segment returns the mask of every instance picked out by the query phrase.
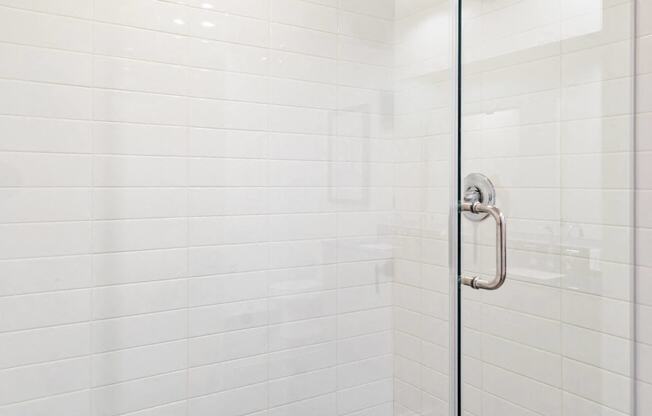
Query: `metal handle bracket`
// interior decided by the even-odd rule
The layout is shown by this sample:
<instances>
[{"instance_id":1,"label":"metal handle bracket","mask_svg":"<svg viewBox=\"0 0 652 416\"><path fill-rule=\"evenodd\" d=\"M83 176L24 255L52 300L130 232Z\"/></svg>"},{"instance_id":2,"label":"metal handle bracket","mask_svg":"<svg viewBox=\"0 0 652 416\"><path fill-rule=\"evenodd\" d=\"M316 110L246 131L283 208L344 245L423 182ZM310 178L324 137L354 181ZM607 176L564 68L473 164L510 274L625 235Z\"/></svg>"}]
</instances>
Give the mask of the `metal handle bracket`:
<instances>
[{"instance_id":1,"label":"metal handle bracket","mask_svg":"<svg viewBox=\"0 0 652 416\"><path fill-rule=\"evenodd\" d=\"M495 189L492 182L484 175L477 173L471 173L465 179L465 186L464 199L460 204L460 210L469 220L476 221L483 221L487 216L491 216L496 222L496 273L493 279L488 280L477 277L460 276L461 283L476 289L496 290L502 286L506 278L506 224L504 216L500 210L494 205L495 201Z\"/></svg>"}]
</instances>

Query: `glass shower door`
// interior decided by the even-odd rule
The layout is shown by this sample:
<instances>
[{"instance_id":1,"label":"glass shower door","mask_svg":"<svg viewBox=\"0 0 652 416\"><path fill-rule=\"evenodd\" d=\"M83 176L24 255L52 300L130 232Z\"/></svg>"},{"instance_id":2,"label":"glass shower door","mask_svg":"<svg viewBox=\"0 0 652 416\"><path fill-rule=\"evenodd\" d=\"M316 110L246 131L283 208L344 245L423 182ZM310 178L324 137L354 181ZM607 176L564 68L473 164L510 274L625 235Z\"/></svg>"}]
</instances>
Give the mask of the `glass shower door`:
<instances>
[{"instance_id":1,"label":"glass shower door","mask_svg":"<svg viewBox=\"0 0 652 416\"><path fill-rule=\"evenodd\" d=\"M461 193L470 211L461 216L461 414L480 416L558 416L633 415L633 275L633 99L633 6L631 1L463 0L461 18ZM480 221L475 202L480 192L486 205L498 207L506 224L506 280L500 286L501 236L492 215ZM464 183L465 176L479 173L489 179L483 182ZM495 201L485 200L491 184L495 189Z\"/></svg>"}]
</instances>

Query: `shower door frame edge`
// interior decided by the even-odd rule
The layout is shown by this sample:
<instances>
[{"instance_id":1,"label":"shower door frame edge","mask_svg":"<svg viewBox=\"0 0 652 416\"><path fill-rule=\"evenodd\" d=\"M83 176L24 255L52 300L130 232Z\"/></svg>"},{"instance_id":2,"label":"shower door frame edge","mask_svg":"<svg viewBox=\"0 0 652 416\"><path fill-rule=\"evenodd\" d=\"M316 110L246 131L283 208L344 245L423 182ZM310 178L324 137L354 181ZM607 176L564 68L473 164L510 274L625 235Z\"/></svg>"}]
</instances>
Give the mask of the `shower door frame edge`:
<instances>
[{"instance_id":1,"label":"shower door frame edge","mask_svg":"<svg viewBox=\"0 0 652 416\"><path fill-rule=\"evenodd\" d=\"M461 270L460 255L460 213L459 209L461 174L460 168L461 110L461 0L451 0L451 95L451 131L450 154L450 185L449 229L448 233L449 255L449 379L449 416L461 416L460 372L461 368L460 355L460 291L459 278Z\"/></svg>"}]
</instances>

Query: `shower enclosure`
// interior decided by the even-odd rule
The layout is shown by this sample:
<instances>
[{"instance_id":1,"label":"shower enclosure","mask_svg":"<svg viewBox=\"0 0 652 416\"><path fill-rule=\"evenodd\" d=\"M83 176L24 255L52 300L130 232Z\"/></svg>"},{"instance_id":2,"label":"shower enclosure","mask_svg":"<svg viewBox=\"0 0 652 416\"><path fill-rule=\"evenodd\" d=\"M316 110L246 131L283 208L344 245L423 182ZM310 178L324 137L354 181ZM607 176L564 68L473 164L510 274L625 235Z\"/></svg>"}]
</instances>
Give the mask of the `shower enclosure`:
<instances>
[{"instance_id":1,"label":"shower enclosure","mask_svg":"<svg viewBox=\"0 0 652 416\"><path fill-rule=\"evenodd\" d=\"M652 4L625 0L0 0L0 416L644 416L652 413L652 217L644 208L652 197L652 162Z\"/></svg>"}]
</instances>

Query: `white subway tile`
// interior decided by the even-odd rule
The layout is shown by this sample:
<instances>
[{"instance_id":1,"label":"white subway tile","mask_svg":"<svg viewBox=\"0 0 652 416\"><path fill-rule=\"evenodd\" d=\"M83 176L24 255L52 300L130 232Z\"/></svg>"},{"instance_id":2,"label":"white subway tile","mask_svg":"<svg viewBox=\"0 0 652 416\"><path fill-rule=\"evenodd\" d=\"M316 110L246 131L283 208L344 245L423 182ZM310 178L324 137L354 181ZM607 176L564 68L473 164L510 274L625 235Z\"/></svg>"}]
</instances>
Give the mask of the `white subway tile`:
<instances>
[{"instance_id":1,"label":"white subway tile","mask_svg":"<svg viewBox=\"0 0 652 416\"><path fill-rule=\"evenodd\" d=\"M187 254L186 249L155 250L102 254L93 255L93 276L95 285L100 286L131 283L172 279L182 277L186 275Z\"/></svg>"},{"instance_id":2,"label":"white subway tile","mask_svg":"<svg viewBox=\"0 0 652 416\"><path fill-rule=\"evenodd\" d=\"M392 390L392 379L387 379L349 389L341 390L337 391L338 403L338 414L345 414L383 403L389 400L393 397Z\"/></svg>"},{"instance_id":3,"label":"white subway tile","mask_svg":"<svg viewBox=\"0 0 652 416\"><path fill-rule=\"evenodd\" d=\"M269 92L268 79L262 76L245 74L233 72L216 71L207 69L190 69L188 73L188 95L196 97L264 103L268 101Z\"/></svg>"},{"instance_id":4,"label":"white subway tile","mask_svg":"<svg viewBox=\"0 0 652 416\"><path fill-rule=\"evenodd\" d=\"M338 340L338 362L339 364L356 362L362 360L389 354L392 352L392 334L388 330L376 333L344 339Z\"/></svg>"},{"instance_id":5,"label":"white subway tile","mask_svg":"<svg viewBox=\"0 0 652 416\"><path fill-rule=\"evenodd\" d=\"M92 99L91 89L84 87L59 84L49 84L3 79L0 83L0 90L4 91L0 99L0 112L4 115L11 115L86 120L91 119Z\"/></svg>"},{"instance_id":6,"label":"white subway tile","mask_svg":"<svg viewBox=\"0 0 652 416\"><path fill-rule=\"evenodd\" d=\"M122 316L160 312L184 308L187 304L186 295L187 283L181 279L176 281L162 282L140 283L129 285L112 286L93 289L93 315L95 319L113 318Z\"/></svg>"},{"instance_id":7,"label":"white subway tile","mask_svg":"<svg viewBox=\"0 0 652 416\"><path fill-rule=\"evenodd\" d=\"M189 243L194 246L231 244L238 244L262 242L266 241L268 237L268 232L267 228L268 222L267 218L263 216L224 216L220 217L207 217L191 218L188 223Z\"/></svg>"},{"instance_id":8,"label":"white subway tile","mask_svg":"<svg viewBox=\"0 0 652 416\"><path fill-rule=\"evenodd\" d=\"M334 109L336 106L336 87L332 85L287 79L273 78L270 81L270 95L269 99L270 103L290 106L311 107L329 109Z\"/></svg>"},{"instance_id":9,"label":"white subway tile","mask_svg":"<svg viewBox=\"0 0 652 416\"><path fill-rule=\"evenodd\" d=\"M0 403L4 405L13 403L85 389L89 387L89 358L78 358L69 360L46 363L35 366L22 367L0 371L0 383L3 387L0 394Z\"/></svg>"},{"instance_id":10,"label":"white subway tile","mask_svg":"<svg viewBox=\"0 0 652 416\"><path fill-rule=\"evenodd\" d=\"M93 102L95 120L118 122L177 125L185 125L188 119L189 106L188 99L184 97L147 93L96 89L94 93Z\"/></svg>"},{"instance_id":11,"label":"white subway tile","mask_svg":"<svg viewBox=\"0 0 652 416\"><path fill-rule=\"evenodd\" d=\"M321 57L334 58L337 56L337 36L333 33L326 32L275 23L271 23L270 28L270 44L272 48L282 51L293 52L317 56Z\"/></svg>"},{"instance_id":12,"label":"white subway tile","mask_svg":"<svg viewBox=\"0 0 652 416\"><path fill-rule=\"evenodd\" d=\"M576 325L587 329L591 329L604 332L608 334L626 338L631 337L630 331L631 313L631 307L628 302L620 301L596 296L570 292L564 290L562 293L561 317L564 322Z\"/></svg>"},{"instance_id":13,"label":"white subway tile","mask_svg":"<svg viewBox=\"0 0 652 416\"><path fill-rule=\"evenodd\" d=\"M189 335L193 337L238 330L265 326L268 322L268 300L253 300L251 301L237 302L218 305L205 306L194 308L189 311Z\"/></svg>"},{"instance_id":14,"label":"white subway tile","mask_svg":"<svg viewBox=\"0 0 652 416\"><path fill-rule=\"evenodd\" d=\"M92 383L94 387L122 382L135 379L182 370L186 368L187 348L186 340L157 344L150 346L129 349L92 356L92 372L93 378Z\"/></svg>"},{"instance_id":15,"label":"white subway tile","mask_svg":"<svg viewBox=\"0 0 652 416\"><path fill-rule=\"evenodd\" d=\"M79 153L91 153L91 131L89 123L83 121L48 119L42 119L30 117L20 117L0 116L0 126L5 133L0 141L0 149L11 151L33 151Z\"/></svg>"},{"instance_id":16,"label":"white subway tile","mask_svg":"<svg viewBox=\"0 0 652 416\"><path fill-rule=\"evenodd\" d=\"M190 188L188 192L189 206L189 215L194 216L227 215L237 215L262 214L266 212L267 208L267 195L258 188Z\"/></svg>"},{"instance_id":17,"label":"white subway tile","mask_svg":"<svg viewBox=\"0 0 652 416\"><path fill-rule=\"evenodd\" d=\"M199 278L194 278L189 281L189 300L190 306L198 306L240 301L251 299L263 298L268 294L267 283L267 271L255 272L235 274L231 274L220 276L210 276Z\"/></svg>"},{"instance_id":18,"label":"white subway tile","mask_svg":"<svg viewBox=\"0 0 652 416\"><path fill-rule=\"evenodd\" d=\"M90 190L86 188L40 188L14 187L0 190L0 222L5 223L39 221L82 221L90 219Z\"/></svg>"},{"instance_id":19,"label":"white subway tile","mask_svg":"<svg viewBox=\"0 0 652 416\"><path fill-rule=\"evenodd\" d=\"M0 225L0 258L7 259L73 255L88 254L91 249L91 227L89 222L46 222L42 223L24 223Z\"/></svg>"},{"instance_id":20,"label":"white subway tile","mask_svg":"<svg viewBox=\"0 0 652 416\"><path fill-rule=\"evenodd\" d=\"M315 292L328 290L336 287L335 265L320 265L312 266L267 271L268 292L270 296L280 296L308 292Z\"/></svg>"},{"instance_id":21,"label":"white subway tile","mask_svg":"<svg viewBox=\"0 0 652 416\"><path fill-rule=\"evenodd\" d=\"M582 364L569 360L564 360L564 387L567 391L617 410L626 414L631 411L631 397L632 381L625 376L614 374L599 368Z\"/></svg>"},{"instance_id":22,"label":"white subway tile","mask_svg":"<svg viewBox=\"0 0 652 416\"><path fill-rule=\"evenodd\" d=\"M53 291L76 289L90 287L92 283L91 273L92 269L90 256L85 255L81 256L50 257L42 258L28 258L16 260L0 261L0 273L3 277L0 287L0 295L4 296Z\"/></svg>"},{"instance_id":23,"label":"white subway tile","mask_svg":"<svg viewBox=\"0 0 652 416\"><path fill-rule=\"evenodd\" d=\"M297 416L307 414L319 416L336 414L336 399L335 394L332 393L308 399L269 409L268 416Z\"/></svg>"},{"instance_id":24,"label":"white subway tile","mask_svg":"<svg viewBox=\"0 0 652 416\"><path fill-rule=\"evenodd\" d=\"M292 402L317 396L332 392L336 390L336 374L334 368L330 368L308 373L289 377L268 382L269 406L274 407L286 404Z\"/></svg>"},{"instance_id":25,"label":"white subway tile","mask_svg":"<svg viewBox=\"0 0 652 416\"><path fill-rule=\"evenodd\" d=\"M88 389L60 395L45 397L41 399L32 400L2 407L2 412L9 416L20 416L25 414L29 414L35 416L45 416L50 415L55 412L72 416L85 416L89 414L91 408L90 401L91 395Z\"/></svg>"},{"instance_id":26,"label":"white subway tile","mask_svg":"<svg viewBox=\"0 0 652 416\"><path fill-rule=\"evenodd\" d=\"M12 7L21 8L53 14L60 14L83 18L90 18L92 15L92 5L86 0L62 0L55 3L51 2L48 0L37 0L26 3L20 0L2 0L0 4Z\"/></svg>"},{"instance_id":27,"label":"white subway tile","mask_svg":"<svg viewBox=\"0 0 652 416\"><path fill-rule=\"evenodd\" d=\"M268 126L268 113L267 108L264 104L241 102L233 102L216 100L198 99L190 99L189 108L189 123L194 126L200 127L251 130L265 130Z\"/></svg>"},{"instance_id":28,"label":"white subway tile","mask_svg":"<svg viewBox=\"0 0 652 416\"><path fill-rule=\"evenodd\" d=\"M99 23L94 23L92 39L95 53L105 55L145 60L149 61L179 64L185 63L189 56L188 48L189 40L185 37L173 34L130 27Z\"/></svg>"},{"instance_id":29,"label":"white subway tile","mask_svg":"<svg viewBox=\"0 0 652 416\"><path fill-rule=\"evenodd\" d=\"M189 396L196 397L218 392L265 382L267 378L267 360L266 356L255 356L246 358L193 368L189 370L188 378L189 382Z\"/></svg>"},{"instance_id":30,"label":"white subway tile","mask_svg":"<svg viewBox=\"0 0 652 416\"><path fill-rule=\"evenodd\" d=\"M187 191L182 188L119 188L107 187L105 188L94 188L93 193L93 218L99 220L133 219L138 218L151 218L182 217L187 214Z\"/></svg>"},{"instance_id":31,"label":"white subway tile","mask_svg":"<svg viewBox=\"0 0 652 416\"><path fill-rule=\"evenodd\" d=\"M3 44L0 48L0 52L5 56L12 56L12 59L7 59L0 63L0 75L4 78L8 78L29 81L48 82L86 86L90 86L92 82L90 76L93 66L93 61L91 56L87 54L19 45Z\"/></svg>"},{"instance_id":32,"label":"white subway tile","mask_svg":"<svg viewBox=\"0 0 652 416\"><path fill-rule=\"evenodd\" d=\"M158 249L184 247L187 243L187 221L183 219L149 219L145 220L130 220L96 221L93 224L94 241L93 248L96 253Z\"/></svg>"},{"instance_id":33,"label":"white subway tile","mask_svg":"<svg viewBox=\"0 0 652 416\"><path fill-rule=\"evenodd\" d=\"M118 186L122 187L135 186L183 186L187 184L187 161L181 158L122 156L99 156L94 158L94 175L93 179L96 186Z\"/></svg>"},{"instance_id":34,"label":"white subway tile","mask_svg":"<svg viewBox=\"0 0 652 416\"><path fill-rule=\"evenodd\" d=\"M270 379L274 379L286 377L326 368L334 367L337 363L337 351L336 344L332 342L318 344L271 353L269 356L269 375Z\"/></svg>"},{"instance_id":35,"label":"white subway tile","mask_svg":"<svg viewBox=\"0 0 652 416\"><path fill-rule=\"evenodd\" d=\"M0 334L0 341L4 344L3 353L0 363L0 368L7 368L79 357L90 353L89 337L90 326L86 323L60 326Z\"/></svg>"},{"instance_id":36,"label":"white subway tile","mask_svg":"<svg viewBox=\"0 0 652 416\"><path fill-rule=\"evenodd\" d=\"M310 293L288 296L273 298L269 300L269 308L267 312L269 317L269 323L273 324L330 316L335 314L337 310L336 297L336 291L327 291L319 293Z\"/></svg>"},{"instance_id":37,"label":"white subway tile","mask_svg":"<svg viewBox=\"0 0 652 416\"><path fill-rule=\"evenodd\" d=\"M244 244L242 245L232 245L209 247L198 247L189 249L189 271L191 276L201 276L217 274L235 273L260 270L263 270L269 267L269 247L264 244Z\"/></svg>"},{"instance_id":38,"label":"white subway tile","mask_svg":"<svg viewBox=\"0 0 652 416\"><path fill-rule=\"evenodd\" d=\"M330 32L337 33L337 10L333 8L321 6L316 4L300 0L271 0L271 21L276 22Z\"/></svg>"},{"instance_id":39,"label":"white subway tile","mask_svg":"<svg viewBox=\"0 0 652 416\"><path fill-rule=\"evenodd\" d=\"M225 416L237 416L251 414L266 407L267 399L267 395L266 384L256 384L238 389L229 390L211 395L190 399L188 403L189 414L199 416L208 416L213 414L216 408Z\"/></svg>"},{"instance_id":40,"label":"white subway tile","mask_svg":"<svg viewBox=\"0 0 652 416\"><path fill-rule=\"evenodd\" d=\"M37 187L68 186L82 187L91 185L91 156L85 155L42 153L18 153L0 152L0 185L6 187Z\"/></svg>"},{"instance_id":41,"label":"white subway tile","mask_svg":"<svg viewBox=\"0 0 652 416\"><path fill-rule=\"evenodd\" d=\"M265 48L226 42L202 39L190 38L188 41L188 53L187 63L192 66L211 69L238 72L246 74L250 73L262 75L266 75L269 65L269 56L271 51Z\"/></svg>"},{"instance_id":42,"label":"white subway tile","mask_svg":"<svg viewBox=\"0 0 652 416\"><path fill-rule=\"evenodd\" d=\"M154 407L181 400L186 397L186 382L187 376L184 370L148 378L139 379L123 383L113 384L92 390L93 399L93 415L118 415Z\"/></svg>"},{"instance_id":43,"label":"white subway tile","mask_svg":"<svg viewBox=\"0 0 652 416\"><path fill-rule=\"evenodd\" d=\"M96 0L94 4L94 15L96 19L100 21L136 27L158 31L184 34L188 32L188 10L184 7L173 2L164 2L153 0Z\"/></svg>"},{"instance_id":44,"label":"white subway tile","mask_svg":"<svg viewBox=\"0 0 652 416\"><path fill-rule=\"evenodd\" d=\"M331 264L336 262L336 251L335 240L309 240L282 242L273 243L269 245L269 255L271 267L276 268L300 267Z\"/></svg>"},{"instance_id":45,"label":"white subway tile","mask_svg":"<svg viewBox=\"0 0 652 416\"><path fill-rule=\"evenodd\" d=\"M282 78L303 80L335 84L337 79L337 69L338 61L321 57L310 56L299 53L293 53L282 51L275 51L273 49L270 53L270 75Z\"/></svg>"},{"instance_id":46,"label":"white subway tile","mask_svg":"<svg viewBox=\"0 0 652 416\"><path fill-rule=\"evenodd\" d=\"M189 344L189 363L191 367L199 366L262 354L266 352L268 343L267 339L268 333L267 328L255 328L194 338L190 339Z\"/></svg>"},{"instance_id":47,"label":"white subway tile","mask_svg":"<svg viewBox=\"0 0 652 416\"><path fill-rule=\"evenodd\" d=\"M263 160L243 159L225 159L203 158L194 158L189 160L189 181L191 186L215 186L238 187L262 187L266 185L267 181L267 162Z\"/></svg>"},{"instance_id":48,"label":"white subway tile","mask_svg":"<svg viewBox=\"0 0 652 416\"><path fill-rule=\"evenodd\" d=\"M120 349L142 346L181 339L187 336L187 312L183 310L173 311L95 321L91 322L91 336L93 352L97 353Z\"/></svg>"},{"instance_id":49,"label":"white subway tile","mask_svg":"<svg viewBox=\"0 0 652 416\"><path fill-rule=\"evenodd\" d=\"M195 9L188 9L188 27L189 33L193 36L207 39L225 41L261 47L267 46L269 42L269 27L266 21L240 16L235 14L215 12L211 13Z\"/></svg>"},{"instance_id":50,"label":"white subway tile","mask_svg":"<svg viewBox=\"0 0 652 416\"><path fill-rule=\"evenodd\" d=\"M76 19L54 14L39 13L3 7L0 14L0 40L7 42L21 44L78 51L91 52L91 45L92 23L88 20Z\"/></svg>"},{"instance_id":51,"label":"white subway tile","mask_svg":"<svg viewBox=\"0 0 652 416\"><path fill-rule=\"evenodd\" d=\"M188 0L183 3L195 7L200 7L209 10L213 10L222 12L259 18L264 19L268 17L269 1L271 0Z\"/></svg>"},{"instance_id":52,"label":"white subway tile","mask_svg":"<svg viewBox=\"0 0 652 416\"><path fill-rule=\"evenodd\" d=\"M163 64L139 61L128 59L108 57L94 57L93 66L93 82L95 87L111 89L137 91L177 95L181 95L187 93L187 80L188 74L182 67Z\"/></svg>"},{"instance_id":53,"label":"white subway tile","mask_svg":"<svg viewBox=\"0 0 652 416\"><path fill-rule=\"evenodd\" d=\"M335 317L328 317L281 324L269 327L269 351L276 351L326 342L335 341L337 334L337 325Z\"/></svg>"}]
</instances>

